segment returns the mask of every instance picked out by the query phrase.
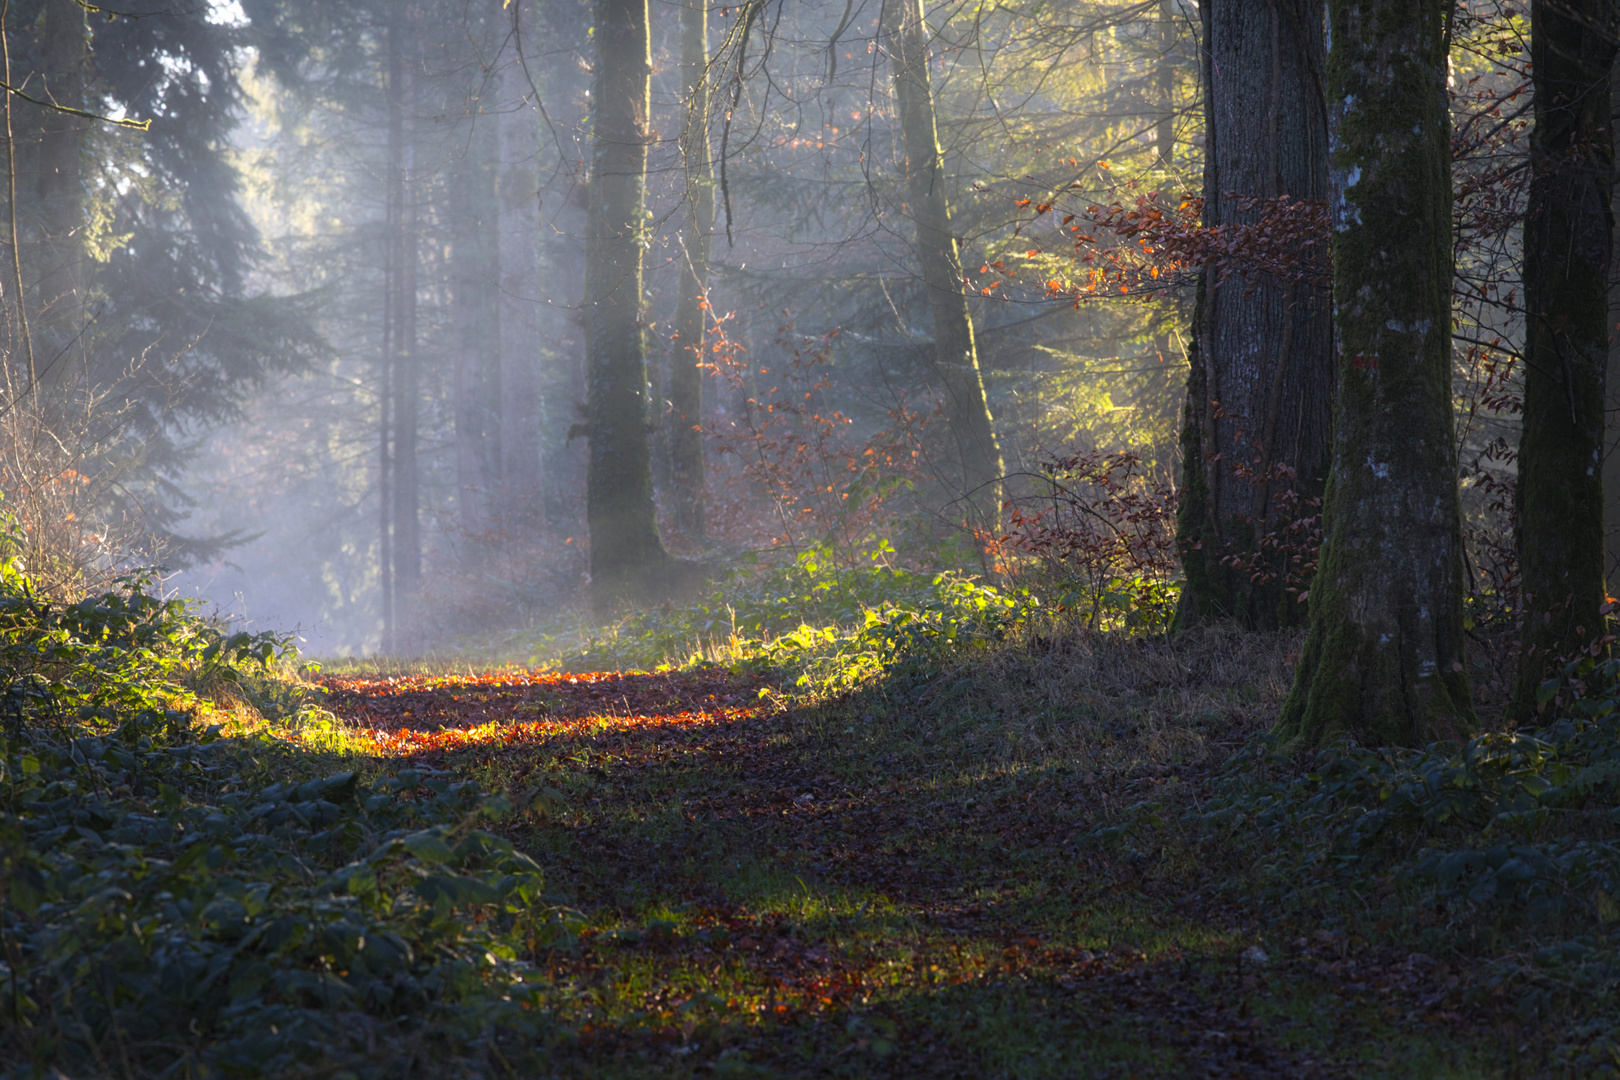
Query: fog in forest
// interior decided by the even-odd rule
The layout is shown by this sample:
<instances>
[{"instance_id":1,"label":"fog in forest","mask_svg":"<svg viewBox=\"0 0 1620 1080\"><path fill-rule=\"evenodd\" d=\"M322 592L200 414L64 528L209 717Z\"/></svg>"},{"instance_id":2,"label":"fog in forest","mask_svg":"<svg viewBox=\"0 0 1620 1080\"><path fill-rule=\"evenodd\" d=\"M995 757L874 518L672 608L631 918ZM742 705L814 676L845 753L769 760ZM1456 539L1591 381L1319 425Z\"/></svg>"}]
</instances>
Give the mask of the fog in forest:
<instances>
[{"instance_id":1,"label":"fog in forest","mask_svg":"<svg viewBox=\"0 0 1620 1080\"><path fill-rule=\"evenodd\" d=\"M536 662L563 654L622 612L684 603L715 585L793 564L953 573L1091 606L1097 621L1162 625L1183 575L1173 537L1187 438L1212 437L1238 389L1186 391L1203 298L1273 288L1329 355L1324 191L1288 173L1294 126L1324 110L1319 87L1290 68L1215 123L1242 134L1231 178L1207 175L1207 14L1189 0L1071 0L917 6L898 0L744 0L736 5L597 3L250 0L183 10L148 0L109 16L58 0L27 0L9 7L12 175L6 500L66 579L161 563L169 589L250 629L295 630L313 655L462 652ZM1464 6L1454 33L1452 107L1459 200L1454 385L1466 516L1480 576L1507 542L1499 496L1516 433L1511 360L1521 329L1511 302L1524 188L1503 165L1524 154L1519 91L1523 18L1487 2ZM1244 455L1262 532L1311 518L1308 481L1290 506L1270 505L1313 465L1276 450L1328 400L1279 376L1229 438L1228 466ZM1251 351L1306 349L1292 324L1255 331Z\"/></svg>"}]
</instances>

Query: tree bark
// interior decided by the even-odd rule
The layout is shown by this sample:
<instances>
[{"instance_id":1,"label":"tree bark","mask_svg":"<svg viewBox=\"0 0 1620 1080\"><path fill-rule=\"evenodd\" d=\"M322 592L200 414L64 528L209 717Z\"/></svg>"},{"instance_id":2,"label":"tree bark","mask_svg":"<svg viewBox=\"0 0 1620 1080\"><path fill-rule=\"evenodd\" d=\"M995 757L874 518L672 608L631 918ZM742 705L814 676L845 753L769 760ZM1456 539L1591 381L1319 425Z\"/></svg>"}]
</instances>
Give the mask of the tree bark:
<instances>
[{"instance_id":1,"label":"tree bark","mask_svg":"<svg viewBox=\"0 0 1620 1080\"><path fill-rule=\"evenodd\" d=\"M1605 378L1605 414L1608 419L1605 434L1605 453L1603 466L1606 576L1620 575L1620 423L1613 418L1620 417L1620 333L1614 333L1609 339L1606 376L1612 373L1616 378ZM1620 56L1610 70L1610 113L1611 119L1620 109ZM1611 230L1611 255L1609 281L1620 281L1620 222L1615 230ZM1610 325L1620 327L1620 289L1610 289L1608 308ZM1611 185L1611 208L1620 195L1620 169L1616 169L1615 183Z\"/></svg>"},{"instance_id":2,"label":"tree bark","mask_svg":"<svg viewBox=\"0 0 1620 1080\"><path fill-rule=\"evenodd\" d=\"M589 455L587 471L587 517L590 531L593 602L601 614L662 592L670 560L657 529L653 496L642 306L645 176L649 131L651 59L647 0L595 0L596 79L587 229L585 321Z\"/></svg>"},{"instance_id":3,"label":"tree bark","mask_svg":"<svg viewBox=\"0 0 1620 1080\"><path fill-rule=\"evenodd\" d=\"M1273 498L1286 488L1291 469L1294 490L1307 499L1322 494L1336 375L1328 299L1303 282L1235 275L1220 283L1212 266L1200 282L1193 320L1188 393L1182 439L1182 497L1177 533L1186 577L1177 625L1229 618L1256 629L1299 622L1302 614L1281 567L1267 565L1259 541L1280 524ZM1322 0L1207 0L1200 7L1204 38L1206 132L1203 225L1208 229L1256 224L1264 210L1243 211L1230 195L1317 200L1327 199L1327 120L1321 82L1325 59Z\"/></svg>"},{"instance_id":4,"label":"tree bark","mask_svg":"<svg viewBox=\"0 0 1620 1080\"><path fill-rule=\"evenodd\" d=\"M1534 714L1537 686L1558 669L1559 662L1601 638L1605 595L1602 469L1606 362L1609 336L1607 278L1612 252L1614 152L1609 106L1609 78L1616 54L1614 6L1609 0L1536 0L1531 4L1534 123L1530 142L1531 178L1524 232L1525 364L1523 425L1517 461L1518 556L1521 573L1521 649L1513 712L1524 719Z\"/></svg>"},{"instance_id":5,"label":"tree bark","mask_svg":"<svg viewBox=\"0 0 1620 1080\"><path fill-rule=\"evenodd\" d=\"M702 367L706 322L705 308L715 209L712 157L708 126L709 99L707 73L708 41L706 0L686 0L681 9L681 87L686 99L686 122L680 142L685 172L687 206L681 234L680 279L670 363L671 451L677 525L690 536L702 537L705 532L703 497L706 480L701 424L704 374Z\"/></svg>"},{"instance_id":6,"label":"tree bark","mask_svg":"<svg viewBox=\"0 0 1620 1080\"><path fill-rule=\"evenodd\" d=\"M1365 744L1417 746L1436 738L1461 739L1475 724L1464 659L1463 564L1451 391L1451 224L1450 137L1447 96L1448 48L1445 0L1329 0L1330 36L1326 95L1330 105L1335 323L1341 352L1332 462L1324 508L1325 539L1309 599L1309 631L1278 733L1315 744L1344 733Z\"/></svg>"},{"instance_id":7,"label":"tree bark","mask_svg":"<svg viewBox=\"0 0 1620 1080\"><path fill-rule=\"evenodd\" d=\"M973 324L964 291L964 277L946 195L946 179L929 76L927 42L921 0L884 0L880 17L884 45L889 53L905 152L909 215L916 226L918 259L933 319L935 364L943 387L946 419L956 456L958 493L973 510L973 528L990 533L998 532L1001 518L1001 480L1005 471L980 370Z\"/></svg>"}]
</instances>

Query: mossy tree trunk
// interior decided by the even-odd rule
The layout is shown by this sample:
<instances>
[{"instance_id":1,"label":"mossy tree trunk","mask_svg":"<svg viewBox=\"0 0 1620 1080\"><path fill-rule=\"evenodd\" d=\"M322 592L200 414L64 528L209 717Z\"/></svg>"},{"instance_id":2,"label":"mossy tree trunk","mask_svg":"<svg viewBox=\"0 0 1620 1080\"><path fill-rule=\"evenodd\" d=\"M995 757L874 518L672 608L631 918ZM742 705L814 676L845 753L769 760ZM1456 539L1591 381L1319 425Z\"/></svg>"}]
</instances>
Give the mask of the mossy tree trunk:
<instances>
[{"instance_id":1,"label":"mossy tree trunk","mask_svg":"<svg viewBox=\"0 0 1620 1080\"><path fill-rule=\"evenodd\" d=\"M595 0L596 75L586 248L585 332L587 360L587 516L590 533L593 603L603 614L638 599L661 594L670 561L657 529L654 505L642 311L645 180L649 126L651 62L647 0Z\"/></svg>"},{"instance_id":2,"label":"mossy tree trunk","mask_svg":"<svg viewBox=\"0 0 1620 1080\"><path fill-rule=\"evenodd\" d=\"M1303 613L1280 566L1269 565L1259 541L1280 524L1273 498L1289 485L1304 498L1320 497L1326 465L1336 372L1328 298L1306 283L1236 274L1220 283L1212 266L1200 283L1189 352L1190 370L1183 436L1183 475L1178 537L1186 580L1177 622L1179 626L1226 617L1260 629L1300 621ZM1204 40L1206 134L1203 225L1213 228L1256 224L1263 210L1242 211L1232 195L1323 201L1327 196L1327 119L1322 89L1326 45L1322 38L1323 0L1207 0L1199 6Z\"/></svg>"},{"instance_id":3,"label":"mossy tree trunk","mask_svg":"<svg viewBox=\"0 0 1620 1080\"><path fill-rule=\"evenodd\" d=\"M965 294L958 242L952 230L943 157L938 138L934 100L929 79L927 42L921 0L884 0L880 17L884 46L889 51L906 159L908 212L916 227L918 259L934 326L935 365L941 380L950 439L957 457L957 475L950 478L973 511L975 528L989 532L999 530L1003 463L979 366L974 329Z\"/></svg>"},{"instance_id":4,"label":"mossy tree trunk","mask_svg":"<svg viewBox=\"0 0 1620 1080\"><path fill-rule=\"evenodd\" d=\"M681 6L681 85L685 100L686 116L681 145L685 173L686 215L681 234L680 281L674 325L669 382L671 410L670 444L677 524L688 535L702 537L705 531L702 498L706 480L703 444L700 429L703 399L703 351L706 325L705 304L715 210L712 154L708 126L708 10L706 0L688 0Z\"/></svg>"},{"instance_id":5,"label":"mossy tree trunk","mask_svg":"<svg viewBox=\"0 0 1620 1080\"><path fill-rule=\"evenodd\" d=\"M1366 744L1411 746L1464 735L1475 725L1465 665L1463 618L1463 563L1451 393L1451 198L1446 0L1329 0L1330 45L1326 79L1330 116L1335 319L1340 355L1332 460L1324 508L1325 539L1309 603L1309 631L1278 733L1315 744L1344 733Z\"/></svg>"},{"instance_id":6,"label":"mossy tree trunk","mask_svg":"<svg viewBox=\"0 0 1620 1080\"><path fill-rule=\"evenodd\" d=\"M1614 3L1609 0L1534 0L1531 6L1535 122L1530 141L1531 179L1524 233L1525 370L1523 427L1519 446L1516 497L1522 604L1521 652L1513 710L1522 717L1533 715L1537 685L1557 670L1558 662L1599 638L1605 594L1602 469L1606 362L1609 336L1607 278L1612 253L1614 154L1609 105L1610 73L1616 54Z\"/></svg>"}]
</instances>

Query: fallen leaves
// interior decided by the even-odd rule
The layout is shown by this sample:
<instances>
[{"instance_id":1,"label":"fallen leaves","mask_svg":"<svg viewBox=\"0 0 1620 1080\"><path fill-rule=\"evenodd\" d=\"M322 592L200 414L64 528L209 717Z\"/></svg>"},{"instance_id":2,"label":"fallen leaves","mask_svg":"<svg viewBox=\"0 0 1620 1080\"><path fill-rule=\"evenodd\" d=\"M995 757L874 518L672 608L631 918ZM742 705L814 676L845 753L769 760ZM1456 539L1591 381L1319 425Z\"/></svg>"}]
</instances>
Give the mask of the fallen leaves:
<instances>
[{"instance_id":1,"label":"fallen leaves","mask_svg":"<svg viewBox=\"0 0 1620 1080\"><path fill-rule=\"evenodd\" d=\"M611 731L722 724L759 717L767 711L759 696L764 680L729 676L710 678L620 672L566 674L517 670L462 676L418 676L395 678L326 677L321 681L328 691L328 706L352 724L352 738L379 755L435 760L450 752L545 743L556 738Z\"/></svg>"}]
</instances>

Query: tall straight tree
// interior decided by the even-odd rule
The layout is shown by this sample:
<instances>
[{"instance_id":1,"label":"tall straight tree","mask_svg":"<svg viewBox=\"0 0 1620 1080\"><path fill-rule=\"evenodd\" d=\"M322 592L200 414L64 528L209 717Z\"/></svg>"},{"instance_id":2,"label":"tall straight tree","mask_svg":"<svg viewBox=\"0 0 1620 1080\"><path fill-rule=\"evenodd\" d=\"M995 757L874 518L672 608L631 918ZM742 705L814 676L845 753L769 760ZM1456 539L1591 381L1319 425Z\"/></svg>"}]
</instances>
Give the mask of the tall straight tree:
<instances>
[{"instance_id":1,"label":"tall straight tree","mask_svg":"<svg viewBox=\"0 0 1620 1080\"><path fill-rule=\"evenodd\" d=\"M417 333L418 269L418 215L412 119L417 99L414 48L408 57L405 38L415 27L408 6L402 3L387 28L389 177L390 200L394 206L390 261L394 294L390 309L394 324L391 335L393 410L392 470L394 485L389 502L393 513L391 544L394 636L391 644L397 652L409 653L420 647L420 636L414 620L422 582L422 551L420 517L420 471L417 453L420 390L422 375Z\"/></svg>"},{"instance_id":2,"label":"tall straight tree","mask_svg":"<svg viewBox=\"0 0 1620 1080\"><path fill-rule=\"evenodd\" d=\"M540 152L540 115L521 57L514 55L501 56L499 136L500 143L498 257L501 280L499 291L499 420L504 516L520 527L531 527L539 520L542 477L539 304L542 238L537 160ZM510 3L512 54L522 45L524 2ZM503 0L489 0L497 9Z\"/></svg>"},{"instance_id":3,"label":"tall straight tree","mask_svg":"<svg viewBox=\"0 0 1620 1080\"><path fill-rule=\"evenodd\" d=\"M1324 542L1309 599L1309 631L1278 731L1314 743L1344 733L1368 744L1409 746L1465 734L1475 724L1463 654L1463 562L1451 392L1451 194L1446 0L1329 0L1330 43L1325 87L1330 109L1334 295L1340 357L1332 462L1324 505Z\"/></svg>"},{"instance_id":4,"label":"tall straight tree","mask_svg":"<svg viewBox=\"0 0 1620 1080\"><path fill-rule=\"evenodd\" d=\"M596 62L583 317L587 360L587 517L590 534L593 604L604 613L638 598L663 593L670 559L657 529L653 496L642 303L647 147L649 137L651 57L647 0L594 0Z\"/></svg>"},{"instance_id":5,"label":"tall straight tree","mask_svg":"<svg viewBox=\"0 0 1620 1080\"><path fill-rule=\"evenodd\" d=\"M1538 684L1552 673L1558 659L1586 647L1599 638L1605 592L1602 462L1605 421L1605 374L1609 336L1607 278L1612 253L1614 152L1610 107L1610 72L1617 56L1614 0L1533 0L1531 46L1535 121L1530 140L1531 178L1524 232L1525 344L1524 408L1516 493L1522 597L1521 655L1513 709L1522 716L1533 714Z\"/></svg>"},{"instance_id":6,"label":"tall straight tree","mask_svg":"<svg viewBox=\"0 0 1620 1080\"><path fill-rule=\"evenodd\" d=\"M497 116L482 108L482 100L461 98L466 88L456 87L446 91L466 111L471 130L465 134L461 157L452 164L446 217L450 225L451 303L455 322L454 401L457 484L460 524L469 537L478 537L488 529L501 485L501 288L499 222L496 200L498 163Z\"/></svg>"},{"instance_id":7,"label":"tall straight tree","mask_svg":"<svg viewBox=\"0 0 1620 1080\"><path fill-rule=\"evenodd\" d=\"M35 325L46 357L55 357L82 336L86 300L84 196L81 162L89 123L84 118L55 110L40 110L37 115L40 135L36 198L39 212L34 305L39 313ZM85 107L88 30L85 9L74 3L48 2L41 17L44 92L55 104L79 110ZM46 382L58 383L83 372L80 364L63 358L52 364Z\"/></svg>"},{"instance_id":8,"label":"tall straight tree","mask_svg":"<svg viewBox=\"0 0 1620 1080\"><path fill-rule=\"evenodd\" d=\"M1271 627L1298 619L1285 575L1260 576L1227 560L1255 554L1260 540L1275 525L1273 500L1290 468L1301 496L1320 496L1325 473L1335 376L1330 307L1310 284L1267 277L1252 281L1236 274L1223 283L1211 264L1200 281L1189 353L1190 370L1183 436L1183 496L1177 526L1186 583L1177 620L1182 625L1228 617L1251 627ZM1323 0L1205 0L1199 7L1204 39L1205 143L1203 225L1211 229L1256 224L1265 209L1242 210L1236 196L1323 201L1327 196L1327 116L1322 90L1324 61Z\"/></svg>"},{"instance_id":9,"label":"tall straight tree","mask_svg":"<svg viewBox=\"0 0 1620 1080\"><path fill-rule=\"evenodd\" d=\"M703 349L705 337L705 304L715 210L712 154L709 134L708 49L707 0L685 0L681 8L681 87L686 99L686 121L680 142L686 181L686 213L681 232L680 277L669 380L671 411L670 441L677 523L688 535L703 536L705 529L702 498L705 482L705 466L700 423L703 399Z\"/></svg>"},{"instance_id":10,"label":"tall straight tree","mask_svg":"<svg viewBox=\"0 0 1620 1080\"><path fill-rule=\"evenodd\" d=\"M972 318L965 295L958 242L952 229L943 156L938 139L936 115L928 68L928 44L921 0L884 0L880 16L884 45L890 56L905 156L909 215L915 224L917 254L934 326L934 359L944 394L946 419L957 462L957 476L951 478L974 509L977 529L994 530L999 524L1003 461L982 379Z\"/></svg>"}]
</instances>

